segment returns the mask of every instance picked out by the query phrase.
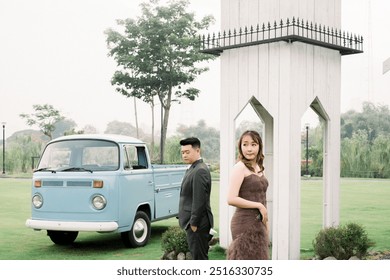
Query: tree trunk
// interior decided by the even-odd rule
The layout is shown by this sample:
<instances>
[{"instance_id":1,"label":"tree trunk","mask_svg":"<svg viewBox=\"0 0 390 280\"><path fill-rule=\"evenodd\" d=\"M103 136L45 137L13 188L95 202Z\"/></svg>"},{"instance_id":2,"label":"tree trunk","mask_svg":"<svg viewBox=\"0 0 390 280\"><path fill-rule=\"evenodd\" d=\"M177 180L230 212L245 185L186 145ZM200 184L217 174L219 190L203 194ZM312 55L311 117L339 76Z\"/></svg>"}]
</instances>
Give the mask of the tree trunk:
<instances>
[{"instance_id":1,"label":"tree trunk","mask_svg":"<svg viewBox=\"0 0 390 280\"><path fill-rule=\"evenodd\" d=\"M139 139L139 132L138 119L137 110L136 101L136 97L134 97L134 109L135 115L136 131L137 139Z\"/></svg>"},{"instance_id":2,"label":"tree trunk","mask_svg":"<svg viewBox=\"0 0 390 280\"><path fill-rule=\"evenodd\" d=\"M172 88L170 88L168 93L166 102L163 107L164 108L164 112L162 126L161 145L162 143L161 152L161 163L164 163L165 144L167 136L167 131L169 120L169 116L170 112L171 102Z\"/></svg>"},{"instance_id":3,"label":"tree trunk","mask_svg":"<svg viewBox=\"0 0 390 280\"><path fill-rule=\"evenodd\" d=\"M172 88L170 88L168 93L167 96L166 102L164 104L163 94L159 94L159 98L161 103L161 126L160 145L160 163L163 164L164 162L165 145L167 134L167 130L169 119L169 118L171 103Z\"/></svg>"},{"instance_id":4,"label":"tree trunk","mask_svg":"<svg viewBox=\"0 0 390 280\"><path fill-rule=\"evenodd\" d=\"M154 150L155 143L154 142L154 124L155 126L154 119L154 101L152 100L151 104L152 120L152 127L151 138L152 136L151 141L151 148L149 152L150 156L150 160L152 161L153 160Z\"/></svg>"},{"instance_id":5,"label":"tree trunk","mask_svg":"<svg viewBox=\"0 0 390 280\"><path fill-rule=\"evenodd\" d=\"M163 124L164 120L164 108L163 104L161 104L160 119L160 164L163 164L164 160L164 136L163 138L164 133Z\"/></svg>"}]
</instances>

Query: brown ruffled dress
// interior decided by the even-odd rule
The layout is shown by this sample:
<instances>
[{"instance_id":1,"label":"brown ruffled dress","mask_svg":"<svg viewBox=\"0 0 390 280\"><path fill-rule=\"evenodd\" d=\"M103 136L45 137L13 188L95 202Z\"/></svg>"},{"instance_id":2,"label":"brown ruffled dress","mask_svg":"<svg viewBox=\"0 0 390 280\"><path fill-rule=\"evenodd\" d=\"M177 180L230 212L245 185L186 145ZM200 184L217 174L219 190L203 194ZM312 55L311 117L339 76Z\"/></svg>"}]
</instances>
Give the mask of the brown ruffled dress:
<instances>
[{"instance_id":1,"label":"brown ruffled dress","mask_svg":"<svg viewBox=\"0 0 390 280\"><path fill-rule=\"evenodd\" d=\"M228 249L227 258L230 260L269 260L269 239L265 224L256 218L259 213L258 209L251 209L237 208L231 220L231 231L233 240ZM254 174L245 177L239 191L239 196L245 199L262 203L266 208L266 193L268 186L268 181L265 176L261 176Z\"/></svg>"}]
</instances>

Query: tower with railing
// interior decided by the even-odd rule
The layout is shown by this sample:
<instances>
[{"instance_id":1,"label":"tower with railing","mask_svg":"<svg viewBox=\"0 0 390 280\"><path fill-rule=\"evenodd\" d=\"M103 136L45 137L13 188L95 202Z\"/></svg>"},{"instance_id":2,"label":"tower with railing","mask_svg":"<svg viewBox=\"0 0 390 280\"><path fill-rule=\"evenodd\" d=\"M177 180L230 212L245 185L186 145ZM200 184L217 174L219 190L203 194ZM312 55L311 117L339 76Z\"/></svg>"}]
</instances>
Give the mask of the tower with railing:
<instances>
[{"instance_id":1,"label":"tower with railing","mask_svg":"<svg viewBox=\"0 0 390 280\"><path fill-rule=\"evenodd\" d=\"M307 108L312 108L322 120L324 128L323 181L323 227L339 224L340 127L341 56L363 52L363 38L341 30L341 0L281 0L277 1L261 0L222 0L221 5L221 31L216 34L209 34L200 37L200 47L203 52L220 56L221 70L221 109L220 220L219 229L221 246L226 247L231 243L230 222L234 209L226 204L226 199L231 169L235 163L236 147L236 126L235 121L246 106L250 105L264 124L265 172L270 184L267 194L267 201L271 227L272 259L300 259L300 199L301 119Z\"/></svg>"}]
</instances>

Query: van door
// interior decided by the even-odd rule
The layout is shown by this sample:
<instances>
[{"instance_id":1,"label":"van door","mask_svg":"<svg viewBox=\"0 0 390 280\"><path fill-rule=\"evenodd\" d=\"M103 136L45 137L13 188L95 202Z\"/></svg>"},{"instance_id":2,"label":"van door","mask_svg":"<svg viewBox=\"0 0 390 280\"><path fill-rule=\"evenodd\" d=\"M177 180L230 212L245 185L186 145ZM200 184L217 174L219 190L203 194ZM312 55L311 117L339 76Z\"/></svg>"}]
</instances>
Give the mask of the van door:
<instances>
[{"instance_id":1,"label":"van door","mask_svg":"<svg viewBox=\"0 0 390 280\"><path fill-rule=\"evenodd\" d=\"M153 202L154 198L154 194L153 171L149 165L145 148L144 146L124 145L123 148L123 158L122 162L123 166L123 171L121 177L119 197L120 202L119 211L120 221L125 221L122 226L126 226L133 223L134 217L136 213L137 209L140 205L149 205L151 213L151 220L153 220L154 204Z\"/></svg>"},{"instance_id":2,"label":"van door","mask_svg":"<svg viewBox=\"0 0 390 280\"><path fill-rule=\"evenodd\" d=\"M157 219L165 217L173 216L177 216L178 212L179 204L181 183L184 172L183 168L178 168L166 166L153 166L154 173L155 191L155 207L156 211L155 214Z\"/></svg>"}]
</instances>

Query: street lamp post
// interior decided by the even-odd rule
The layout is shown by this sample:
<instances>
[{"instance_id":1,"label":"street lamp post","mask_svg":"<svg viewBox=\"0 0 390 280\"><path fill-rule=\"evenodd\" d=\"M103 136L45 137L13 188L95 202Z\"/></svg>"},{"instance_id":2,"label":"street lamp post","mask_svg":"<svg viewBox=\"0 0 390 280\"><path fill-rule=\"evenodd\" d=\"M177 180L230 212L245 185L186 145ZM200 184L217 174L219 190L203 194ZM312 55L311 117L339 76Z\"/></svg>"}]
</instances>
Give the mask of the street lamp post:
<instances>
[{"instance_id":1,"label":"street lamp post","mask_svg":"<svg viewBox=\"0 0 390 280\"><path fill-rule=\"evenodd\" d=\"M306 176L309 176L308 165L309 152L308 151L308 136L309 128L309 124L307 124L305 125L306 129Z\"/></svg>"},{"instance_id":2,"label":"street lamp post","mask_svg":"<svg viewBox=\"0 0 390 280\"><path fill-rule=\"evenodd\" d=\"M2 122L3 134L3 169L2 174L5 174L5 127L6 123L4 122Z\"/></svg>"}]
</instances>

